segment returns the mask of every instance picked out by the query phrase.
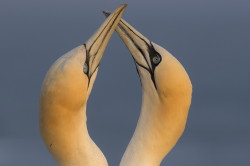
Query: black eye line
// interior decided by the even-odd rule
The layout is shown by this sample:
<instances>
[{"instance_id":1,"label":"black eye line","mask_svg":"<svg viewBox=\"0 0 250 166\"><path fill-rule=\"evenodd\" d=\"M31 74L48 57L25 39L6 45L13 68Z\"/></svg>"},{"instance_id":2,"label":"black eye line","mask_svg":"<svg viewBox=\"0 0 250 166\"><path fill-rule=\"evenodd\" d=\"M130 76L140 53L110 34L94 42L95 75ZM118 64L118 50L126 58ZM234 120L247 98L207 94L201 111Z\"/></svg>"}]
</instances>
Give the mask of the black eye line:
<instances>
[{"instance_id":1,"label":"black eye line","mask_svg":"<svg viewBox=\"0 0 250 166\"><path fill-rule=\"evenodd\" d=\"M139 78L140 82L141 86L142 86L142 82L141 78L138 68L139 67L135 64L137 64L136 61L134 61L137 73L140 79Z\"/></svg>"},{"instance_id":2,"label":"black eye line","mask_svg":"<svg viewBox=\"0 0 250 166\"><path fill-rule=\"evenodd\" d=\"M150 45L152 46L148 47L151 49L149 51L150 59L153 70L155 70L155 69L160 63L162 59L161 55L156 51L151 41L150 40ZM154 59L155 55L158 55L160 59L160 62L156 64L153 62L153 57Z\"/></svg>"}]
</instances>

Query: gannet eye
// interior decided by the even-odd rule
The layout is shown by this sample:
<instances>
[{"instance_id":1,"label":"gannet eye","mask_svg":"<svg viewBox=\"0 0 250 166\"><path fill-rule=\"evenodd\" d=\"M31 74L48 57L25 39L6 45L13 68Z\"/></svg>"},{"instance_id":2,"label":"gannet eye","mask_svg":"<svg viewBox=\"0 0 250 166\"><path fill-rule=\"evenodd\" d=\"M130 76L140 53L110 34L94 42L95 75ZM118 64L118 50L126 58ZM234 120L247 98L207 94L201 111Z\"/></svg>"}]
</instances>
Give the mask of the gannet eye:
<instances>
[{"instance_id":1,"label":"gannet eye","mask_svg":"<svg viewBox=\"0 0 250 166\"><path fill-rule=\"evenodd\" d=\"M86 75L88 72L89 68L87 64L85 63L83 67L83 71Z\"/></svg>"},{"instance_id":2,"label":"gannet eye","mask_svg":"<svg viewBox=\"0 0 250 166\"><path fill-rule=\"evenodd\" d=\"M161 61L161 56L157 54L156 53L152 59L153 63L156 65L158 65Z\"/></svg>"}]
</instances>

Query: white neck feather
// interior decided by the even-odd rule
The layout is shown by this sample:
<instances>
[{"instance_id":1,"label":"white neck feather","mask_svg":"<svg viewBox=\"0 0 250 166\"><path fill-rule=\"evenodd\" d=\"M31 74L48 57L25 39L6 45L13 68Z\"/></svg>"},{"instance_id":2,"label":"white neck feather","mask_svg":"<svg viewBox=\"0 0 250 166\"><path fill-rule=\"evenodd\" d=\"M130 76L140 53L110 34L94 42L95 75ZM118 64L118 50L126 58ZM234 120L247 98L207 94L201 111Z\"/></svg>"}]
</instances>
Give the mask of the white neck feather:
<instances>
[{"instance_id":1,"label":"white neck feather","mask_svg":"<svg viewBox=\"0 0 250 166\"><path fill-rule=\"evenodd\" d=\"M56 160L59 166L108 166L107 162L104 156L100 150L92 140L88 133L86 122L86 106L83 106L81 110L67 110L62 107L58 106L57 108L50 108L54 110L43 110L43 114L41 116L41 132L47 146L47 147L52 154Z\"/></svg>"},{"instance_id":2,"label":"white neck feather","mask_svg":"<svg viewBox=\"0 0 250 166\"><path fill-rule=\"evenodd\" d=\"M161 162L166 155L174 146L181 135L184 129L186 121L187 113L188 108L183 104L173 98L170 97L163 102L155 92L153 95L152 91L148 93L144 90L143 93L142 109L136 129L132 138L129 144L121 161L120 166L159 166Z\"/></svg>"}]
</instances>

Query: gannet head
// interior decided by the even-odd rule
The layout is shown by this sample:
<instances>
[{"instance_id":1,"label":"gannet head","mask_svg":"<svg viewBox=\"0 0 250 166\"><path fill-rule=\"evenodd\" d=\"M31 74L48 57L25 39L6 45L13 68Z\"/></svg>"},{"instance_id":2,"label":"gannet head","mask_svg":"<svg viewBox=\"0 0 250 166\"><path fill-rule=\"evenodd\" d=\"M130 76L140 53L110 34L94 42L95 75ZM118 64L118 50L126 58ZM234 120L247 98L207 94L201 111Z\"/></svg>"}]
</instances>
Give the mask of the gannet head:
<instances>
[{"instance_id":1,"label":"gannet head","mask_svg":"<svg viewBox=\"0 0 250 166\"><path fill-rule=\"evenodd\" d=\"M47 74L42 87L42 99L44 95L48 101L48 96L53 96L53 102L58 102L63 104L64 106L75 109L77 109L73 107L79 107L86 102L90 93L97 74L99 65L104 52L109 40L121 17L127 5L121 5L109 16L95 33L86 43L73 49L58 59L51 67Z\"/></svg>"},{"instance_id":2,"label":"gannet head","mask_svg":"<svg viewBox=\"0 0 250 166\"><path fill-rule=\"evenodd\" d=\"M154 98L156 97L163 101L169 97L175 97L180 99L187 98L191 101L192 86L191 82L187 73L181 63L165 49L149 40L134 28L125 21L122 18L116 30L123 41L128 48L132 55L138 72L142 83L143 93L146 93L150 95ZM104 11L105 16L109 15L109 12Z\"/></svg>"}]
</instances>

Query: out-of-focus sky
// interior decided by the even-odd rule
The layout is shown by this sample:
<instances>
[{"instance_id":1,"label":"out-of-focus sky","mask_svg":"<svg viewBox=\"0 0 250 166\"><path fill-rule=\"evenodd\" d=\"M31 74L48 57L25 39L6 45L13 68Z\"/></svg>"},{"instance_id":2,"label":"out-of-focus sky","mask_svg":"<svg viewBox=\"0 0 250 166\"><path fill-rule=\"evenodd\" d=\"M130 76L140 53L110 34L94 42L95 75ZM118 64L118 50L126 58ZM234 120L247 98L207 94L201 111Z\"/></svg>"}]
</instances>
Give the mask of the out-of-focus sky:
<instances>
[{"instance_id":1,"label":"out-of-focus sky","mask_svg":"<svg viewBox=\"0 0 250 166\"><path fill-rule=\"evenodd\" d=\"M113 10L121 4L125 3L129 5L122 17L151 40L170 51L183 65L189 74L193 84L193 99L185 132L175 147L163 161L162 165L178 166L182 165L223 166L250 165L250 124L249 120L250 114L249 104L250 98L250 0L166 0L137 1L129 0L125 1L103 0L42 0L0 0L0 7L0 146L0 166L25 166L29 165L44 166L55 165L54 161L46 149L39 135L38 120L38 103L41 84L48 69L55 60L68 51L86 41L96 30L105 18L101 10ZM141 89L140 84L131 55L115 32L103 57L97 78L89 100L87 110L89 131L92 138L102 150L109 162L110 166L118 165L121 157L133 133L139 114L141 103Z\"/></svg>"}]
</instances>

